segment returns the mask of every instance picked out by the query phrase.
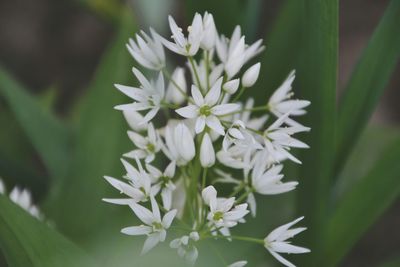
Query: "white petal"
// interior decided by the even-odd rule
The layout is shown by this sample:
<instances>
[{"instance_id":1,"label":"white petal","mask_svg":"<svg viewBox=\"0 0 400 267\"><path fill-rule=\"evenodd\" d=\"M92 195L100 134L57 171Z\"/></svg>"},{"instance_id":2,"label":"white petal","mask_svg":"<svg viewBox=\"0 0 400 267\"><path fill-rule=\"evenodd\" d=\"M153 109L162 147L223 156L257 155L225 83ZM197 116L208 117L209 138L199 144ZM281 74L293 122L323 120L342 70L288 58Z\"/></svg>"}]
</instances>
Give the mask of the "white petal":
<instances>
[{"instance_id":1,"label":"white petal","mask_svg":"<svg viewBox=\"0 0 400 267\"><path fill-rule=\"evenodd\" d=\"M128 235L146 235L152 232L152 227L148 226L140 225L142 226L135 226L123 228L121 231L121 233Z\"/></svg>"},{"instance_id":2,"label":"white petal","mask_svg":"<svg viewBox=\"0 0 400 267\"><path fill-rule=\"evenodd\" d=\"M170 211L165 214L162 221L162 225L163 225L165 229L168 229L170 226L177 213L177 211L178 210L174 209Z\"/></svg>"},{"instance_id":3,"label":"white petal","mask_svg":"<svg viewBox=\"0 0 400 267\"><path fill-rule=\"evenodd\" d=\"M203 105L205 101L202 94L196 85L192 85L191 90L192 96L195 103L198 107L199 107Z\"/></svg>"},{"instance_id":4,"label":"white petal","mask_svg":"<svg viewBox=\"0 0 400 267\"><path fill-rule=\"evenodd\" d=\"M302 220L305 217L301 217L291 222L281 226L275 229L267 236L267 240L270 242L271 242L278 239L281 235L285 233L288 229L298 222Z\"/></svg>"},{"instance_id":5,"label":"white petal","mask_svg":"<svg viewBox=\"0 0 400 267\"><path fill-rule=\"evenodd\" d=\"M223 90L230 94L233 94L238 90L240 82L240 79L236 79L229 81L223 84Z\"/></svg>"},{"instance_id":6,"label":"white petal","mask_svg":"<svg viewBox=\"0 0 400 267\"><path fill-rule=\"evenodd\" d=\"M129 205L130 207L138 218L144 223L151 226L154 221L154 216L152 212L146 208L138 204L134 203L130 203Z\"/></svg>"},{"instance_id":7,"label":"white petal","mask_svg":"<svg viewBox=\"0 0 400 267\"><path fill-rule=\"evenodd\" d=\"M230 104L223 104L215 106L211 109L211 111L214 115L219 116L225 115L236 111L240 109L240 105L238 104L232 103L228 103Z\"/></svg>"},{"instance_id":8,"label":"white petal","mask_svg":"<svg viewBox=\"0 0 400 267\"><path fill-rule=\"evenodd\" d=\"M204 117L203 115L201 116L196 119L195 130L195 131L197 134L202 132L204 130L206 121L205 115Z\"/></svg>"},{"instance_id":9,"label":"white petal","mask_svg":"<svg viewBox=\"0 0 400 267\"><path fill-rule=\"evenodd\" d=\"M177 109L176 112L180 115L185 118L196 118L198 115L198 107L194 105L188 105L188 106Z\"/></svg>"},{"instance_id":10,"label":"white petal","mask_svg":"<svg viewBox=\"0 0 400 267\"><path fill-rule=\"evenodd\" d=\"M158 233L153 233L148 236L145 242L141 253L142 255L148 252L157 245L160 241L160 234Z\"/></svg>"},{"instance_id":11,"label":"white petal","mask_svg":"<svg viewBox=\"0 0 400 267\"><path fill-rule=\"evenodd\" d=\"M204 201L207 205L209 205L213 202L216 202L217 192L214 187L210 185L202 190L202 197Z\"/></svg>"},{"instance_id":12,"label":"white petal","mask_svg":"<svg viewBox=\"0 0 400 267\"><path fill-rule=\"evenodd\" d=\"M160 222L161 220L160 212L159 207L154 197L155 196L150 196L151 205L152 209L153 215L156 221Z\"/></svg>"},{"instance_id":13,"label":"white petal","mask_svg":"<svg viewBox=\"0 0 400 267\"><path fill-rule=\"evenodd\" d=\"M214 116L208 116L206 119L206 123L208 127L209 127L216 132L221 135L224 135L225 133L224 128L221 124L218 118Z\"/></svg>"},{"instance_id":14,"label":"white petal","mask_svg":"<svg viewBox=\"0 0 400 267\"><path fill-rule=\"evenodd\" d=\"M271 255L274 257L280 262L284 265L288 267L296 267L296 266L287 260L277 253L270 249L267 250L271 253Z\"/></svg>"},{"instance_id":15,"label":"white petal","mask_svg":"<svg viewBox=\"0 0 400 267\"><path fill-rule=\"evenodd\" d=\"M221 91L221 87L223 78L221 76L214 84L211 88L210 90L205 97L204 101L206 105L213 106L218 102L220 95Z\"/></svg>"}]
</instances>

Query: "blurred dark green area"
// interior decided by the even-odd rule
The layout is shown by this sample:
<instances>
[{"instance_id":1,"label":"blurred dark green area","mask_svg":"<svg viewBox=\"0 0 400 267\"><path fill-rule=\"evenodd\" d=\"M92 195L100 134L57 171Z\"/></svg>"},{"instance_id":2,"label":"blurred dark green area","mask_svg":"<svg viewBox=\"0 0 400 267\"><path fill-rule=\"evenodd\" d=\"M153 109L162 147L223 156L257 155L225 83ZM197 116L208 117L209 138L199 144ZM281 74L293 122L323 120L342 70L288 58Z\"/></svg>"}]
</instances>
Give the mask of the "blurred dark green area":
<instances>
[{"instance_id":1,"label":"blurred dark green area","mask_svg":"<svg viewBox=\"0 0 400 267\"><path fill-rule=\"evenodd\" d=\"M56 224L56 230L32 221L5 200L0 199L0 245L11 266L97 266L89 257L105 266L160 266L185 266L166 245L145 257L138 256L143 239L121 236L119 228L136 223L129 210L102 203L100 199L114 193L102 179L103 174L117 176L122 173L119 156L132 148L125 133L128 127L120 114L111 108L125 99L112 87L114 83L134 82L130 74L131 67L136 64L125 49L125 41L140 28L147 29L150 25L167 37L167 15L172 14L182 26L189 24L194 12L213 12L219 32L229 36L237 23L241 25L248 43L263 37L266 49L262 56L262 74L254 89L246 95L253 96L262 104L292 68L298 68L297 92L313 102L307 121L313 129L311 136L305 136L312 149L299 156L306 161L302 167L288 166L288 176L305 180L298 193L260 199L263 211L239 230L254 236L263 236L276 226L284 223L295 216L297 207L311 218L305 240L296 240L302 245L312 247L313 253L289 258L301 266L361 266L397 266L400 250L400 204L399 200L400 172L397 161L400 156L400 107L397 102L400 98L400 73L398 61L400 43L397 37L400 12L399 2L364 0L338 1L288 1L236 0L206 1L140 0L125 2L113 0L50 1L2 0L0 5L0 175L8 186L21 185L32 189L35 200ZM229 261L248 259L250 267L259 264L276 265L263 247L234 243L202 244L198 266L221 266L219 256L213 252L215 245ZM65 247L66 254L48 248L53 246ZM59 263L74 256L79 263ZM54 261L45 261L53 253L61 258ZM341 101L343 92L354 91L345 95L347 101ZM23 262L37 256L37 262ZM7 266L4 257L0 261L0 266ZM335 143L338 136L347 142ZM14 224L13 219L27 223ZM41 246L45 239L51 245ZM385 21L376 29L385 14ZM358 65L358 73L353 71Z\"/></svg>"}]
</instances>

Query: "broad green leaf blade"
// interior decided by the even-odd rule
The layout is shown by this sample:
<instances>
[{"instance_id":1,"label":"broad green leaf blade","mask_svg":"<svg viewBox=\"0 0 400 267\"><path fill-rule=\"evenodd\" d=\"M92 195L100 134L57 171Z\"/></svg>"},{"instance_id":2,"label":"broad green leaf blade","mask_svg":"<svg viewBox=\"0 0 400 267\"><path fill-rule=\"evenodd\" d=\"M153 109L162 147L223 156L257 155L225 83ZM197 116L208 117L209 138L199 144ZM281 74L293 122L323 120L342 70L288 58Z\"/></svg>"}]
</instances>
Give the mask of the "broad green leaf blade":
<instances>
[{"instance_id":1,"label":"broad green leaf blade","mask_svg":"<svg viewBox=\"0 0 400 267\"><path fill-rule=\"evenodd\" d=\"M336 171L339 172L358 137L366 125L382 94L400 56L400 36L399 32L400 18L400 1L392 0L387 9L383 18L379 24L354 71L342 98L339 107L337 138Z\"/></svg>"},{"instance_id":2,"label":"broad green leaf blade","mask_svg":"<svg viewBox=\"0 0 400 267\"><path fill-rule=\"evenodd\" d=\"M51 114L47 112L39 106L38 101L23 88L23 86L13 79L4 69L0 67L0 95L4 98L27 136L42 159L51 177L58 178L64 175L67 168L69 145L69 135L67 129Z\"/></svg>"},{"instance_id":3,"label":"broad green leaf blade","mask_svg":"<svg viewBox=\"0 0 400 267\"><path fill-rule=\"evenodd\" d=\"M303 163L299 168L298 205L298 214L306 217L303 223L309 229L303 233L304 245L311 248L312 253L300 257L307 262L299 265L310 266L316 266L316 259L320 254L322 235L327 212L327 206L330 190L329 186L332 172L334 144L336 86L337 77L338 35L338 1L310 0L304 0L300 9L302 32L300 57L296 79L299 85L294 87L299 89L301 98L311 101L311 105L307 109L308 113L304 117L303 123L307 126L311 127L311 131L301 138L310 146L310 149L301 151L300 158Z\"/></svg>"},{"instance_id":4,"label":"broad green leaf blade","mask_svg":"<svg viewBox=\"0 0 400 267\"><path fill-rule=\"evenodd\" d=\"M52 215L62 232L75 239L82 240L94 233L99 234L95 227L106 226L114 222L109 218L117 218L116 214L109 214L119 209L114 209L100 200L105 197L111 188L103 178L104 175L117 175L122 174L122 167L119 160L122 154L131 149L126 132L128 128L124 121L122 113L113 109L115 105L130 102L119 91L114 88L114 83L125 84L132 75L131 70L134 63L125 46L128 39L134 32L133 20L130 14L131 10L127 8L121 16L121 24L117 35L109 50L105 54L96 72L95 77L82 104L78 120L76 147L73 157L72 167L68 177L47 203Z\"/></svg>"},{"instance_id":5,"label":"broad green leaf blade","mask_svg":"<svg viewBox=\"0 0 400 267\"><path fill-rule=\"evenodd\" d=\"M398 138L390 144L389 144L379 159L367 174L354 185L351 190L347 191L337 204L335 211L332 215L328 223L326 244L323 256L323 266L335 266L352 247L355 243L362 235L390 205L400 195L400 166L398 163L400 156L400 138Z\"/></svg>"},{"instance_id":6,"label":"broad green leaf blade","mask_svg":"<svg viewBox=\"0 0 400 267\"><path fill-rule=\"evenodd\" d=\"M65 267L98 266L87 254L71 242L44 223L39 221L17 206L4 196L0 195L0 247L10 267Z\"/></svg>"},{"instance_id":7,"label":"broad green leaf blade","mask_svg":"<svg viewBox=\"0 0 400 267\"><path fill-rule=\"evenodd\" d=\"M249 90L247 93L249 97L255 97L255 100L260 104L265 104L275 89L277 89L291 71L296 68L296 64L300 51L299 41L301 34L300 14L299 9L301 5L300 1L287 0L282 6L277 19L274 24L271 30L267 35L264 41L266 47L261 60L262 65L260 71L259 79L256 84L256 90Z\"/></svg>"}]
</instances>

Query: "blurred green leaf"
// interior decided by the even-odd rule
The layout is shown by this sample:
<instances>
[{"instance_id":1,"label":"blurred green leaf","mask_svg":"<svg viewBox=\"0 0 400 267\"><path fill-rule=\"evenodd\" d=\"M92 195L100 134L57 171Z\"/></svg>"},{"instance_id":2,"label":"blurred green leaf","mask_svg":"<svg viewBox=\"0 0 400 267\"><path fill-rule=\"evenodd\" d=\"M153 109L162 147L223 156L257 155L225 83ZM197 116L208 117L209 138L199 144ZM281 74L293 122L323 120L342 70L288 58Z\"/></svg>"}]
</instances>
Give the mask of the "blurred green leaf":
<instances>
[{"instance_id":1,"label":"blurred green leaf","mask_svg":"<svg viewBox=\"0 0 400 267\"><path fill-rule=\"evenodd\" d=\"M86 96L82 102L81 113L78 119L76 147L69 176L48 201L48 206L60 229L69 236L77 240L83 240L94 232L99 233L95 227L104 227L114 222L108 218L117 218L115 214L109 214L116 211L100 200L107 195L110 188L102 177L106 175L113 175L122 174L122 166L119 160L123 152L129 151L128 138L126 134L127 128L121 113L113 109L114 106L129 101L113 87L114 83L126 83L131 74L131 69L133 61L125 47L128 38L133 35L135 28L131 14L131 10L128 7L122 15L118 33L110 48L105 54L97 70L93 81Z\"/></svg>"},{"instance_id":2,"label":"blurred green leaf","mask_svg":"<svg viewBox=\"0 0 400 267\"><path fill-rule=\"evenodd\" d=\"M339 172L354 144L367 123L381 96L400 56L400 36L399 32L400 18L400 1L392 0L388 7L384 16L379 24L354 71L342 98L340 102L338 120L337 143L336 166L335 170Z\"/></svg>"},{"instance_id":3,"label":"blurred green leaf","mask_svg":"<svg viewBox=\"0 0 400 267\"><path fill-rule=\"evenodd\" d=\"M42 159L51 176L55 178L59 178L65 174L68 165L69 137L67 129L52 115L39 106L38 101L32 96L2 68L0 68L0 93L5 99L20 125L32 143L34 147Z\"/></svg>"},{"instance_id":4,"label":"blurred green leaf","mask_svg":"<svg viewBox=\"0 0 400 267\"><path fill-rule=\"evenodd\" d=\"M83 251L68 240L45 224L34 218L17 206L4 196L0 195L0 246L10 267L65 267L98 266Z\"/></svg>"},{"instance_id":5,"label":"blurred green leaf","mask_svg":"<svg viewBox=\"0 0 400 267\"><path fill-rule=\"evenodd\" d=\"M400 166L398 163L400 156L400 138L398 138L390 144L389 144L380 158L365 176L354 185L351 190L347 191L337 204L335 211L328 222L327 231L327 243L323 255L323 265L328 267L336 265L351 248L362 235L390 205L400 195L400 185L399 181L400 175Z\"/></svg>"},{"instance_id":6,"label":"blurred green leaf","mask_svg":"<svg viewBox=\"0 0 400 267\"><path fill-rule=\"evenodd\" d=\"M290 71L296 67L296 62L301 49L299 45L299 41L301 34L300 14L299 9L301 5L301 2L296 0L288 0L282 7L271 31L267 35L264 41L266 49L263 53L261 61L262 64L258 81L255 85L259 87L257 90L249 90L247 95L254 97L254 94L256 94L255 100L260 104L264 104L271 95L274 90L278 88L281 83L285 80Z\"/></svg>"},{"instance_id":7,"label":"blurred green leaf","mask_svg":"<svg viewBox=\"0 0 400 267\"><path fill-rule=\"evenodd\" d=\"M312 253L305 255L300 259L304 261L302 266L322 266L316 263L316 258L320 256L322 235L327 213L327 207L330 191L330 184L333 162L335 119L335 110L338 51L338 1L310 0L303 0L300 8L302 33L299 42L302 47L296 79L298 83L301 97L311 101L311 105L307 109L308 113L302 121L305 125L311 127L311 131L301 138L310 146L310 149L301 151L300 157L303 163L299 170L298 203L298 214L305 216L304 224L309 228L303 235L305 245L311 249Z\"/></svg>"}]
</instances>

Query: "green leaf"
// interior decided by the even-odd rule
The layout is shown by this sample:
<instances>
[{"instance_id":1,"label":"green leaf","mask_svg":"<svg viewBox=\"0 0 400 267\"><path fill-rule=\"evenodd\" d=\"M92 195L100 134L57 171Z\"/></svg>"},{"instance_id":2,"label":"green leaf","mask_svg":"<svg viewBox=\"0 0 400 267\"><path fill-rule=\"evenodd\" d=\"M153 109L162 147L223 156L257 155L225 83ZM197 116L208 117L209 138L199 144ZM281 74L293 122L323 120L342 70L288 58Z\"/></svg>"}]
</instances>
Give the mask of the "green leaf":
<instances>
[{"instance_id":1,"label":"green leaf","mask_svg":"<svg viewBox=\"0 0 400 267\"><path fill-rule=\"evenodd\" d=\"M400 266L400 257L393 259L382 264L380 264L376 267L396 267Z\"/></svg>"},{"instance_id":2,"label":"green leaf","mask_svg":"<svg viewBox=\"0 0 400 267\"><path fill-rule=\"evenodd\" d=\"M303 164L299 167L298 208L298 213L305 216L304 224L309 228L303 235L306 246L311 248L312 253L305 255L301 259L307 262L298 265L311 266L322 266L316 264L315 257L320 256L322 234L327 212L327 206L330 190L330 184L333 162L335 119L335 107L338 54L338 1L310 0L303 0L300 8L302 33L299 43L301 47L300 56L296 78L298 85L294 87L299 89L301 98L311 101L311 105L307 109L308 113L302 121L305 125L311 127L311 131L300 138L309 145L310 149L302 151L300 155Z\"/></svg>"},{"instance_id":3,"label":"green leaf","mask_svg":"<svg viewBox=\"0 0 400 267\"><path fill-rule=\"evenodd\" d=\"M387 9L383 18L379 24L355 69L354 70L340 103L339 108L337 138L336 172L339 172L354 144L366 125L378 102L395 67L400 55L400 34L398 34L398 28L400 24L400 1L392 0Z\"/></svg>"},{"instance_id":4,"label":"green leaf","mask_svg":"<svg viewBox=\"0 0 400 267\"><path fill-rule=\"evenodd\" d=\"M88 255L74 244L42 222L39 221L17 206L4 196L0 195L0 247L10 267L62 267L97 266Z\"/></svg>"},{"instance_id":5,"label":"green leaf","mask_svg":"<svg viewBox=\"0 0 400 267\"><path fill-rule=\"evenodd\" d=\"M73 156L73 160L68 177L53 196L47 203L52 215L62 232L76 240L83 240L95 232L99 234L95 227L105 227L114 221L108 218L118 218L115 214L109 213L117 211L101 201L112 188L103 179L103 175L117 175L122 174L122 166L119 160L122 154L132 148L126 133L128 129L124 120L122 113L113 109L116 104L128 103L129 100L114 88L114 83L127 83L128 78L132 76L131 69L134 63L125 46L129 37L133 35L135 26L128 7L122 15L118 33L110 48L105 54L96 72L94 79L80 108L81 112L78 119L76 147Z\"/></svg>"},{"instance_id":6,"label":"green leaf","mask_svg":"<svg viewBox=\"0 0 400 267\"><path fill-rule=\"evenodd\" d=\"M390 143L382 154L378 161L373 165L369 172L352 187L352 189L346 192L337 204L335 210L330 219L327 228L327 238L323 258L323 266L335 266L352 247L355 243L362 235L380 216L400 194L400 185L399 181L400 175L400 166L397 161L400 157L400 138L397 138L394 142Z\"/></svg>"},{"instance_id":7,"label":"green leaf","mask_svg":"<svg viewBox=\"0 0 400 267\"><path fill-rule=\"evenodd\" d=\"M261 60L262 65L260 71L259 79L256 84L258 88L255 90L248 90L247 94L252 97L256 94L255 100L260 104L265 104L272 93L284 80L292 69L295 69L297 60L300 53L300 49L298 41L301 35L300 15L299 10L301 3L300 1L287 0L281 8L280 12L271 30L267 35L264 41L266 49Z\"/></svg>"},{"instance_id":8,"label":"green leaf","mask_svg":"<svg viewBox=\"0 0 400 267\"><path fill-rule=\"evenodd\" d=\"M59 178L65 174L67 168L69 145L69 137L68 132L64 126L51 114L47 112L38 105L38 101L31 95L0 66L0 94L6 101L26 135L30 140L43 161L51 176L55 178Z\"/></svg>"}]
</instances>

